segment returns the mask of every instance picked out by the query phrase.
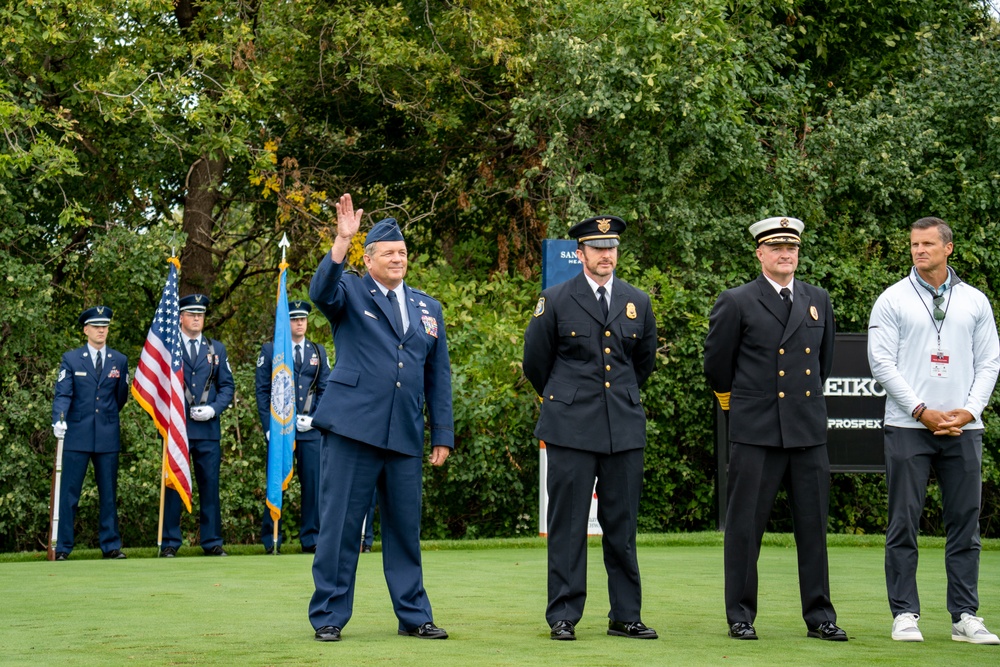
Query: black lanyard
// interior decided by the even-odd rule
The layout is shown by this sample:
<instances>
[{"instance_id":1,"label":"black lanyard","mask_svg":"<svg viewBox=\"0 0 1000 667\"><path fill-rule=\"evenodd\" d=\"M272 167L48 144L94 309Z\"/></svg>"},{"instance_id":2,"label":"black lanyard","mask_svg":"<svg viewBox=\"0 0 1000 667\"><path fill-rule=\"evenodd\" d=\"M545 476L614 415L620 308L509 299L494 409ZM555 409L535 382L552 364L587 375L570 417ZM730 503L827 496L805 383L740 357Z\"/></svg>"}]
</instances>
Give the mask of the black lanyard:
<instances>
[{"instance_id":1,"label":"black lanyard","mask_svg":"<svg viewBox=\"0 0 1000 667\"><path fill-rule=\"evenodd\" d=\"M940 321L934 318L932 311L923 300L917 287L917 283L911 275L910 282L918 296L918 298L928 314L931 320L937 334L937 340L938 352L941 353L941 332L951 301L952 291L954 286L952 285L945 291L947 294L947 302L943 311L945 315ZM932 300L938 296L936 289L921 286L932 295Z\"/></svg>"}]
</instances>

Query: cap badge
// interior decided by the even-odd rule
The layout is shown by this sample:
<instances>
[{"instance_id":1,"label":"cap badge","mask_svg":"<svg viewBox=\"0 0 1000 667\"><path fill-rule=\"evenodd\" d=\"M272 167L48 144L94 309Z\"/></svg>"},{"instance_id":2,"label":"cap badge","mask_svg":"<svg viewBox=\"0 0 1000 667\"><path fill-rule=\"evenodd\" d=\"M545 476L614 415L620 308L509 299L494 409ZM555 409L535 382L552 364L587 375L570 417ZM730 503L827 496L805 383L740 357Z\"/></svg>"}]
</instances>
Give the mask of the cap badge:
<instances>
[{"instance_id":1,"label":"cap badge","mask_svg":"<svg viewBox=\"0 0 1000 667\"><path fill-rule=\"evenodd\" d=\"M598 220L598 228L601 233L607 233L611 227L610 223L612 223L610 219L603 218Z\"/></svg>"},{"instance_id":2,"label":"cap badge","mask_svg":"<svg viewBox=\"0 0 1000 667\"><path fill-rule=\"evenodd\" d=\"M202 295L198 294L194 296L194 298L197 303L201 303L202 297Z\"/></svg>"},{"instance_id":3,"label":"cap badge","mask_svg":"<svg viewBox=\"0 0 1000 667\"><path fill-rule=\"evenodd\" d=\"M98 313L99 314L103 315L104 309L104 307L102 306L97 306L96 309Z\"/></svg>"},{"instance_id":4,"label":"cap badge","mask_svg":"<svg viewBox=\"0 0 1000 667\"><path fill-rule=\"evenodd\" d=\"M814 321L818 321L818 311L816 307L811 305L809 311L810 315Z\"/></svg>"},{"instance_id":5,"label":"cap badge","mask_svg":"<svg viewBox=\"0 0 1000 667\"><path fill-rule=\"evenodd\" d=\"M637 319L637 313L636 308L634 303L628 301L626 308L626 316L630 319Z\"/></svg>"},{"instance_id":6,"label":"cap badge","mask_svg":"<svg viewBox=\"0 0 1000 667\"><path fill-rule=\"evenodd\" d=\"M790 223L789 222L786 218L782 218L780 221L780 225L783 227L788 227Z\"/></svg>"}]
</instances>

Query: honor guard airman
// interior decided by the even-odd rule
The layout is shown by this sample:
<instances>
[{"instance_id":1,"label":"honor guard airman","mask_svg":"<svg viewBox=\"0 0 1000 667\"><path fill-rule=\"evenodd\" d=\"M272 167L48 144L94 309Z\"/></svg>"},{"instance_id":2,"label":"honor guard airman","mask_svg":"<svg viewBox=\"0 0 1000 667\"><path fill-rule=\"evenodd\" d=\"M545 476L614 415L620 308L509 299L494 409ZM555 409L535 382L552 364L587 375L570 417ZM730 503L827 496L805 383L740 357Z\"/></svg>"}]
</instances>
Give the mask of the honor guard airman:
<instances>
[{"instance_id":1,"label":"honor guard airman","mask_svg":"<svg viewBox=\"0 0 1000 667\"><path fill-rule=\"evenodd\" d=\"M201 546L206 556L227 556L223 546L219 479L221 464L221 433L220 416L233 400L235 386L225 347L220 341L202 335L209 297L202 294L190 294L179 300L181 338L184 349L183 366L190 459L198 488L200 508L199 534ZM163 535L160 557L174 557L182 543L180 520L182 502L178 493L168 487L165 499Z\"/></svg>"},{"instance_id":2,"label":"honor guard airman","mask_svg":"<svg viewBox=\"0 0 1000 667\"><path fill-rule=\"evenodd\" d=\"M548 527L548 603L545 615L552 640L574 640L586 598L586 555L589 512L595 477L599 520L604 532L603 547L611 605L607 635L656 640L658 634L641 621L641 585L636 553L637 518L643 477L646 419L639 391L654 369L657 344L656 323L648 295L615 276L620 236L627 224L616 216L599 216L582 221L568 231L578 242L576 255L583 266L582 274L542 292L524 336L523 372L543 401L534 435L545 443L547 455Z\"/></svg>"},{"instance_id":3,"label":"honor guard airman","mask_svg":"<svg viewBox=\"0 0 1000 667\"><path fill-rule=\"evenodd\" d=\"M74 548L74 522L88 464L92 462L99 495L99 532L100 546L104 559L124 559L116 500L119 465L120 433L119 413L128 398L129 386L128 359L121 353L106 346L106 339L113 312L108 306L96 306L83 311L78 320L88 341L85 345L63 354L55 387L52 411L53 430L56 437L64 439L59 493L58 528L55 550L55 561L66 560Z\"/></svg>"},{"instance_id":4,"label":"honor guard airman","mask_svg":"<svg viewBox=\"0 0 1000 667\"><path fill-rule=\"evenodd\" d=\"M804 225L799 219L773 216L750 226L762 272L753 282L722 292L712 310L704 351L704 368L708 382L728 416L730 455L728 474L728 504L724 535L725 599L730 638L755 641L758 637L753 625L757 612L757 565L763 533L778 490L786 479L792 509L802 609L808 637L845 642L849 636L836 625L837 616L830 599L826 540L830 478L827 445L827 411L822 388L832 369L835 328L833 311L827 291L794 279Z\"/></svg>"},{"instance_id":5,"label":"honor guard airman","mask_svg":"<svg viewBox=\"0 0 1000 667\"><path fill-rule=\"evenodd\" d=\"M303 553L315 553L317 536L319 531L319 486L321 433L312 426L313 419L323 395L329 373L329 363L324 346L307 339L306 334L311 304L307 301L295 300L288 303L293 353L295 394L296 398L295 473L301 487L301 516L299 538ZM258 358L255 378L257 408L265 437L270 436L271 392L273 342L265 342ZM276 546L279 550L283 537L279 528L279 545L273 544L274 525L269 511L266 507L263 513L261 539L267 553L272 553Z\"/></svg>"}]
</instances>

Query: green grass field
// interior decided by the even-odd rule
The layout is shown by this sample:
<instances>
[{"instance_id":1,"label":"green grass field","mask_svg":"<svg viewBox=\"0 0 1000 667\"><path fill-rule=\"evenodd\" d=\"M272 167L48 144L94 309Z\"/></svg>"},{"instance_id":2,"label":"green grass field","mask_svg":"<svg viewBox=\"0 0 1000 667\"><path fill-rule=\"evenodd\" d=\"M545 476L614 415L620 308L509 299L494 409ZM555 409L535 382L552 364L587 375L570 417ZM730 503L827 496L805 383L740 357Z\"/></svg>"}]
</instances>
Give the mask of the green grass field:
<instances>
[{"instance_id":1,"label":"green grass field","mask_svg":"<svg viewBox=\"0 0 1000 667\"><path fill-rule=\"evenodd\" d=\"M734 665L939 665L1000 660L1000 648L952 642L945 598L942 540L923 541L919 575L924 613L921 622L925 643L905 644L889 640L890 619L885 598L882 541L875 537L830 536L831 585L840 625L850 633L848 644L807 639L799 611L795 551L788 536L769 535L760 560L761 588L757 643L728 640L723 605L721 535L708 533L692 535L640 535L639 554L644 586L644 621L662 635L659 641L640 641L606 636L607 591L600 550L595 540L589 554L591 596L575 642L551 642L544 619L546 554L543 539L426 543L423 574L438 624L450 631L449 641L426 641L398 636L378 553L361 555L354 615L340 643L315 643L305 610L312 592L311 557L296 553L265 557L260 547L233 547L228 559L204 558L191 548L174 560L152 559L154 549L130 549L128 561L100 561L98 551L75 552L70 562L50 563L36 554L4 555L0 564L0 663L7 665L118 665L131 663L165 665L429 665L435 667L561 665L577 666ZM981 612L992 632L1000 631L1000 544L986 543L981 561Z\"/></svg>"}]
</instances>

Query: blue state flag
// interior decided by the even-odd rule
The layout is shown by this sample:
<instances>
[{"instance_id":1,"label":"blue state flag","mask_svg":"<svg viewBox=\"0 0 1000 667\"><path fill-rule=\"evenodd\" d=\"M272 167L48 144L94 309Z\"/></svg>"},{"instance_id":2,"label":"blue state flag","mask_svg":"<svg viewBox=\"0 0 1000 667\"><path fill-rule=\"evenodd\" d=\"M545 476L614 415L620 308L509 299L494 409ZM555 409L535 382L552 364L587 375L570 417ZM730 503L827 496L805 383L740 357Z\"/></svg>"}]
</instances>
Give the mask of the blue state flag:
<instances>
[{"instance_id":1,"label":"blue state flag","mask_svg":"<svg viewBox=\"0 0 1000 667\"><path fill-rule=\"evenodd\" d=\"M286 291L286 272L289 265L282 261L280 268L273 346L271 386L270 421L266 488L267 502L272 519L277 523L282 513L282 492L287 488L292 475L296 427L293 349L290 326L288 301Z\"/></svg>"}]
</instances>

